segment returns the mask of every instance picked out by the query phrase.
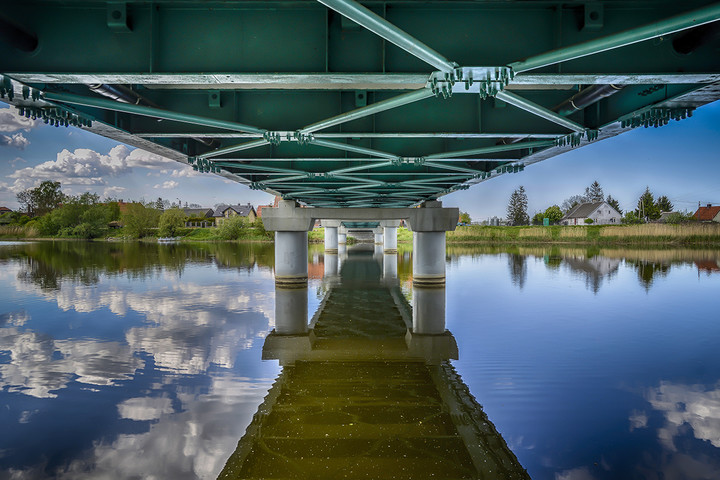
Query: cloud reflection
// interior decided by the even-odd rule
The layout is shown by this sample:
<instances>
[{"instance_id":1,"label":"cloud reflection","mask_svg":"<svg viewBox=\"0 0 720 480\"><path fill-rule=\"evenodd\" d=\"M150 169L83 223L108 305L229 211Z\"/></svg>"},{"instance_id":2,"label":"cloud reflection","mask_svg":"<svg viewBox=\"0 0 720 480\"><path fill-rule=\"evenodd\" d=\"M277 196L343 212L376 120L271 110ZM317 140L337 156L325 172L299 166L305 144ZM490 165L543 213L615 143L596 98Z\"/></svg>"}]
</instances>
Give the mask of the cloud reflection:
<instances>
[{"instance_id":1,"label":"cloud reflection","mask_svg":"<svg viewBox=\"0 0 720 480\"><path fill-rule=\"evenodd\" d=\"M647 392L646 398L655 409L663 413L665 420L665 424L658 432L658 436L662 444L671 451L677 451L675 438L683 433L683 426L689 425L695 438L709 442L715 447L720 448L720 385L715 385L716 389L708 390L703 385L685 385L662 382L659 387L651 389Z\"/></svg>"}]
</instances>

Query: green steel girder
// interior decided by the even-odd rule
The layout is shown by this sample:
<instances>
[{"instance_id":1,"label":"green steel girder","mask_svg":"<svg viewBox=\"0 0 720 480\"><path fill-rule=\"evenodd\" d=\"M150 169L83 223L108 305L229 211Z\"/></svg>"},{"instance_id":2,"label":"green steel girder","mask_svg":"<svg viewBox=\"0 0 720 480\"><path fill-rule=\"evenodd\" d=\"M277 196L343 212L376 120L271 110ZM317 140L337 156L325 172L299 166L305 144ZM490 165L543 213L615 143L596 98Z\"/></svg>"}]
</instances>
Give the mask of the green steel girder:
<instances>
[{"instance_id":1,"label":"green steel girder","mask_svg":"<svg viewBox=\"0 0 720 480\"><path fill-rule=\"evenodd\" d=\"M698 106L720 97L720 28L720 3L705 0L609 1L593 2L603 13L599 21L585 25L585 3L522 0L509 2L425 1L405 0L356 2L352 0L288 1L127 1L127 20L108 22L116 3L97 0L30 0L0 4L0 15L20 33L0 44L0 94L28 114L88 129L234 179L250 186L316 205L412 205L524 167L590 141L622 133L624 125L660 125L685 116ZM556 107L585 87L609 84L623 87L567 116L556 113ZM125 103L99 96L88 85L129 85L132 98Z\"/></svg>"}]
</instances>

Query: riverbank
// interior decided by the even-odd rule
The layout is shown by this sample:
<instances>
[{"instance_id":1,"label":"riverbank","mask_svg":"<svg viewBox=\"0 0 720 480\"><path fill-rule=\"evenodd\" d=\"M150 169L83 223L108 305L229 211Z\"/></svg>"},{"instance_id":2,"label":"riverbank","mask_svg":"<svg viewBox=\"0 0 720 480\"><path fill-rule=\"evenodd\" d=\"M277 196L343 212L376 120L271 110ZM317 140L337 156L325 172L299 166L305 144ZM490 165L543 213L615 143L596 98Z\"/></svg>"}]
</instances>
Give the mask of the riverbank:
<instances>
[{"instance_id":1,"label":"riverbank","mask_svg":"<svg viewBox=\"0 0 720 480\"><path fill-rule=\"evenodd\" d=\"M623 225L495 227L489 226L458 226L456 230L446 233L446 242L450 245L524 245L609 246L661 246L720 247L720 224L697 224L672 225L658 224ZM273 237L266 232L248 228L237 238L222 238L216 228L197 228L195 229L183 229L175 240L179 242L273 242ZM73 237L41 237L35 229L20 227L0 227L0 239L11 240L79 240ZM105 237L94 240L105 241L157 241L157 235L136 239L126 235L120 229L109 232ZM308 232L309 243L324 243L324 229L318 228ZM398 244L412 244L412 232L404 228L398 228ZM355 243L349 238L350 243Z\"/></svg>"},{"instance_id":2,"label":"riverbank","mask_svg":"<svg viewBox=\"0 0 720 480\"><path fill-rule=\"evenodd\" d=\"M663 224L570 226L534 226L520 227L460 226L454 231L447 232L447 244L521 244L594 245L598 246L615 245L688 246L720 246L720 224L698 224L667 225Z\"/></svg>"}]
</instances>

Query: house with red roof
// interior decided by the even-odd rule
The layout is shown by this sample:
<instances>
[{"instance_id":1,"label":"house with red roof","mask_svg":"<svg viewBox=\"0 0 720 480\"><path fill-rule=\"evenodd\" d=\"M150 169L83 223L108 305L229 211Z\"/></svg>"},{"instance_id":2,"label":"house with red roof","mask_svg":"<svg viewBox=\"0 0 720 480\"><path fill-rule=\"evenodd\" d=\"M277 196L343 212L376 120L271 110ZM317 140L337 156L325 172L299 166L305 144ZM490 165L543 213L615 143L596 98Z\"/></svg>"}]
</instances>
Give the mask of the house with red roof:
<instances>
[{"instance_id":1,"label":"house with red roof","mask_svg":"<svg viewBox=\"0 0 720 480\"><path fill-rule=\"evenodd\" d=\"M712 204L708 204L703 207L699 207L697 211L693 215L693 217L702 222L716 222L720 223L720 206L713 206Z\"/></svg>"}]
</instances>

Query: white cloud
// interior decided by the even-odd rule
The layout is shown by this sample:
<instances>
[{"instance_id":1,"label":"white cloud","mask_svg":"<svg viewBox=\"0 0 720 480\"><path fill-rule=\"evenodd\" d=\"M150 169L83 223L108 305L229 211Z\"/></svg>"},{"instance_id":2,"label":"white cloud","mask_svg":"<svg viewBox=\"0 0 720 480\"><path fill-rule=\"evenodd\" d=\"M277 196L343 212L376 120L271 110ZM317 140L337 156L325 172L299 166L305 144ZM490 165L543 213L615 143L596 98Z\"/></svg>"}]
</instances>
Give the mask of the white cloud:
<instances>
[{"instance_id":1,"label":"white cloud","mask_svg":"<svg viewBox=\"0 0 720 480\"><path fill-rule=\"evenodd\" d=\"M92 186L107 185L106 178L131 173L135 167L142 168L157 168L166 167L177 162L139 149L131 150L126 145L117 145L106 154L102 154L91 149L82 148L71 151L64 149L58 154L55 160L44 162L33 167L21 168L7 177L15 179L12 185L4 184L5 189L16 193L35 186L45 180L59 181L63 185L77 185ZM178 186L177 182L170 181L155 187L168 189ZM23 143L21 139L15 139L13 145L18 146ZM21 134L16 134L13 138L19 135L26 141Z\"/></svg>"},{"instance_id":2,"label":"white cloud","mask_svg":"<svg viewBox=\"0 0 720 480\"><path fill-rule=\"evenodd\" d=\"M143 421L160 419L162 415L173 413L172 403L170 398L162 398L143 397L139 398L132 398L125 401L118 405L118 409L120 417L136 421Z\"/></svg>"},{"instance_id":3,"label":"white cloud","mask_svg":"<svg viewBox=\"0 0 720 480\"><path fill-rule=\"evenodd\" d=\"M42 123L38 120L33 120L20 115L16 108L2 108L0 111L0 132L15 132L19 130L23 130L28 131Z\"/></svg>"},{"instance_id":4,"label":"white cloud","mask_svg":"<svg viewBox=\"0 0 720 480\"><path fill-rule=\"evenodd\" d=\"M648 415L644 412L633 410L629 418L630 424L630 431L637 429L646 428L648 425Z\"/></svg>"},{"instance_id":5,"label":"white cloud","mask_svg":"<svg viewBox=\"0 0 720 480\"><path fill-rule=\"evenodd\" d=\"M713 390L706 390L703 386L695 385L690 386L686 385L666 383L661 383L659 387L651 389L647 392L646 398L655 409L664 413L666 421L665 425L658 431L658 436L662 444L672 451L677 451L674 441L675 436L681 435L683 425L689 425L692 429L695 438L709 442L714 446L720 448L720 384Z\"/></svg>"},{"instance_id":6,"label":"white cloud","mask_svg":"<svg viewBox=\"0 0 720 480\"><path fill-rule=\"evenodd\" d=\"M113 187L108 187L104 189L103 194L104 197L113 197L127 190L126 189L125 187L115 186L111 186Z\"/></svg>"},{"instance_id":7,"label":"white cloud","mask_svg":"<svg viewBox=\"0 0 720 480\"><path fill-rule=\"evenodd\" d=\"M166 181L161 184L157 184L153 186L153 188L158 189L158 188L165 189L171 189L176 188L179 184L178 182L171 180L167 180L169 181Z\"/></svg>"},{"instance_id":8,"label":"white cloud","mask_svg":"<svg viewBox=\"0 0 720 480\"><path fill-rule=\"evenodd\" d=\"M28 139L24 137L23 133L17 133L12 135L0 135L0 146L8 146L17 148L21 150L25 149L30 143Z\"/></svg>"}]
</instances>

